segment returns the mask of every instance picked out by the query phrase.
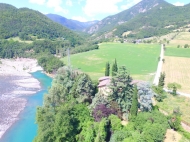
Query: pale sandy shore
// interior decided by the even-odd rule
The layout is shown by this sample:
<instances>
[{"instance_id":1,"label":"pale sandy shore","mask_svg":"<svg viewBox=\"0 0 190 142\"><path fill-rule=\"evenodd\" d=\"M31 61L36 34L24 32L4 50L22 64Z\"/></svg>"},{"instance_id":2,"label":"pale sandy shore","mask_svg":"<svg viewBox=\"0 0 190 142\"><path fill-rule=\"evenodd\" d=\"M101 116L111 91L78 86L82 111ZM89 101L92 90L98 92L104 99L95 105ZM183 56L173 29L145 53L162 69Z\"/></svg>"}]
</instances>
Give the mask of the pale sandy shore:
<instances>
[{"instance_id":1,"label":"pale sandy shore","mask_svg":"<svg viewBox=\"0 0 190 142\"><path fill-rule=\"evenodd\" d=\"M0 105L0 139L6 131L10 128L13 123L19 119L18 117L19 113L23 110L27 102L25 98L22 98L23 95L29 95L34 94L38 91L40 90L40 83L37 79L33 78L30 72L34 72L42 69L41 67L37 65L37 60L33 59L20 58L18 59L0 59Z\"/></svg>"}]
</instances>

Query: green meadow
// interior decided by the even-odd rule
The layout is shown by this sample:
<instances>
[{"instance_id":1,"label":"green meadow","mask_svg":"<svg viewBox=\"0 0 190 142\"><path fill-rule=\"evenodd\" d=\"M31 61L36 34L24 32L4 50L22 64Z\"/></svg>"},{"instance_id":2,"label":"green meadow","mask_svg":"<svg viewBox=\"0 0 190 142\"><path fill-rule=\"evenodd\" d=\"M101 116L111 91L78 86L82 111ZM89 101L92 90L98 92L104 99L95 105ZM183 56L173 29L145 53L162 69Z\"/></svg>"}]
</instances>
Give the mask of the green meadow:
<instances>
[{"instance_id":1,"label":"green meadow","mask_svg":"<svg viewBox=\"0 0 190 142\"><path fill-rule=\"evenodd\" d=\"M160 45L156 44L135 44L115 43L101 43L98 50L95 50L87 52L71 55L71 63L73 68L77 69L89 74L93 80L97 79L102 76L104 76L105 66L106 62L110 62L110 67L112 67L112 64L116 57L118 66L126 66L131 75L136 79L152 80L156 71L158 62L158 58L160 53ZM66 65L67 63L67 57L66 57L62 59Z\"/></svg>"},{"instance_id":2,"label":"green meadow","mask_svg":"<svg viewBox=\"0 0 190 142\"><path fill-rule=\"evenodd\" d=\"M186 57L190 58L190 48L177 48L177 45L176 47L172 46L166 46L165 56L171 56L182 57Z\"/></svg>"}]
</instances>

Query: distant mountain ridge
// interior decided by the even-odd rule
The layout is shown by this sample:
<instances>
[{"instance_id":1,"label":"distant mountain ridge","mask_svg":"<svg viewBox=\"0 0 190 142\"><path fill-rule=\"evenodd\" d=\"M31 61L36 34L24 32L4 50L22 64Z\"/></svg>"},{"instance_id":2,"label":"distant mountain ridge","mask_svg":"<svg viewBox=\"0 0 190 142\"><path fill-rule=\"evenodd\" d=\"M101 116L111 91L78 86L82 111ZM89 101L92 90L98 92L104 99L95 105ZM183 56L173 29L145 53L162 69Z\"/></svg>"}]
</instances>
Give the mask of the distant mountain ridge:
<instances>
[{"instance_id":1,"label":"distant mountain ridge","mask_svg":"<svg viewBox=\"0 0 190 142\"><path fill-rule=\"evenodd\" d=\"M85 22L81 22L76 20L68 19L62 16L54 14L47 14L46 16L53 21L58 23L72 30L77 30L81 31L85 29L98 22L97 20Z\"/></svg>"},{"instance_id":2,"label":"distant mountain ridge","mask_svg":"<svg viewBox=\"0 0 190 142\"><path fill-rule=\"evenodd\" d=\"M87 29L86 28L86 32L91 33L89 34L98 33L103 33L109 31L114 27L122 24L130 20L136 16L141 13L144 13L150 10L155 7L159 6L164 7L171 6L173 5L166 2L163 0L143 0L134 6L117 14L110 16L107 17L100 21L94 25Z\"/></svg>"},{"instance_id":3,"label":"distant mountain ridge","mask_svg":"<svg viewBox=\"0 0 190 142\"><path fill-rule=\"evenodd\" d=\"M167 34L171 32L184 26L189 25L190 21L190 5L182 6L176 6L170 5L172 6L162 7L156 7L153 9L145 13L141 14L140 14L129 21L128 22L121 25L115 27L115 31L113 33L114 37L115 36L123 37L122 36L124 32L129 32L129 35L128 33L127 37L132 38L139 38L137 39L148 38L154 36L159 36Z\"/></svg>"}]
</instances>

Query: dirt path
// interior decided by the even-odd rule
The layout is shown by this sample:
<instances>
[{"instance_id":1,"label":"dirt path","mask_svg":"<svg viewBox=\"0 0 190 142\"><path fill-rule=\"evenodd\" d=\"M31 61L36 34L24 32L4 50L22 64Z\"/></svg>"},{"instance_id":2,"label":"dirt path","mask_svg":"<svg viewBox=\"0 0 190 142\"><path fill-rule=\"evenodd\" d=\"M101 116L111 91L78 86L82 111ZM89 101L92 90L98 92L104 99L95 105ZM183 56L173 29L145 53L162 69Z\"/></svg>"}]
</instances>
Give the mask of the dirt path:
<instances>
[{"instance_id":1,"label":"dirt path","mask_svg":"<svg viewBox=\"0 0 190 142\"><path fill-rule=\"evenodd\" d=\"M181 140L182 136L177 132L171 129L168 129L166 133L166 137L164 141L165 142L179 142Z\"/></svg>"},{"instance_id":2,"label":"dirt path","mask_svg":"<svg viewBox=\"0 0 190 142\"><path fill-rule=\"evenodd\" d=\"M186 124L183 122L181 122L181 126L188 132L190 132L190 126ZM165 111L161 109L159 109L160 112L167 116L168 116L168 113Z\"/></svg>"},{"instance_id":3,"label":"dirt path","mask_svg":"<svg viewBox=\"0 0 190 142\"><path fill-rule=\"evenodd\" d=\"M160 60L158 63L158 65L155 77L153 83L154 85L158 85L159 80L162 69L163 61L162 61L164 58L164 48L162 43L161 47Z\"/></svg>"}]
</instances>

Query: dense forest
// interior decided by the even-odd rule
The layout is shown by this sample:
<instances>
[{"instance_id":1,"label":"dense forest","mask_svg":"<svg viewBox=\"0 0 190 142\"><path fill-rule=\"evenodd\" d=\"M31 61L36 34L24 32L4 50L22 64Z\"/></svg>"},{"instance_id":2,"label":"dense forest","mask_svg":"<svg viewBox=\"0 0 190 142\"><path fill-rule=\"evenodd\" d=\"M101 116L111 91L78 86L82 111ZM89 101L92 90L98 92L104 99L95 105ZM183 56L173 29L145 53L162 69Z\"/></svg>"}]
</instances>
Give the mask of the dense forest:
<instances>
[{"instance_id":1,"label":"dense forest","mask_svg":"<svg viewBox=\"0 0 190 142\"><path fill-rule=\"evenodd\" d=\"M65 27L52 21L40 12L36 11L26 8L22 8L18 9L10 5L6 4L0 3L0 17L1 21L0 26L0 39L6 39L19 36L21 39L26 40L31 39L35 36L38 39L52 39L63 38L71 42L72 46L81 44L83 39L79 36Z\"/></svg>"},{"instance_id":2,"label":"dense forest","mask_svg":"<svg viewBox=\"0 0 190 142\"><path fill-rule=\"evenodd\" d=\"M38 133L34 141L37 142L50 142L54 141L65 142L118 142L159 142L164 141L166 130L170 128L177 130L181 129L180 122L180 114L178 110L169 116L166 116L159 111L157 106L153 106L151 98L158 95L153 92L153 91L148 83L143 82L136 85L132 83L132 79L124 66L121 66L112 78L109 87L111 91L107 97L102 92L97 90L97 84L92 82L89 76L83 73L80 73L67 67L60 68L55 78L54 78L52 86L44 98L44 103L42 107L38 107L37 112L36 119L38 126Z\"/></svg>"},{"instance_id":3,"label":"dense forest","mask_svg":"<svg viewBox=\"0 0 190 142\"><path fill-rule=\"evenodd\" d=\"M69 41L63 40L59 40L53 41L49 39L40 40L36 40L29 44L27 43L15 41L12 39L8 40L2 39L4 40L0 40L0 58L15 58L19 57L32 58L37 58L38 60L39 65L41 65L45 71L49 72L50 73L56 70L60 67L63 66L62 62L61 62L58 57L59 57L63 57L67 55L67 49L70 48L70 54L73 54L82 52L86 52L86 51L98 49L100 47L95 43L89 43L87 42L77 46L73 47L71 47L71 45ZM59 56L57 57L54 56Z\"/></svg>"}]
</instances>

